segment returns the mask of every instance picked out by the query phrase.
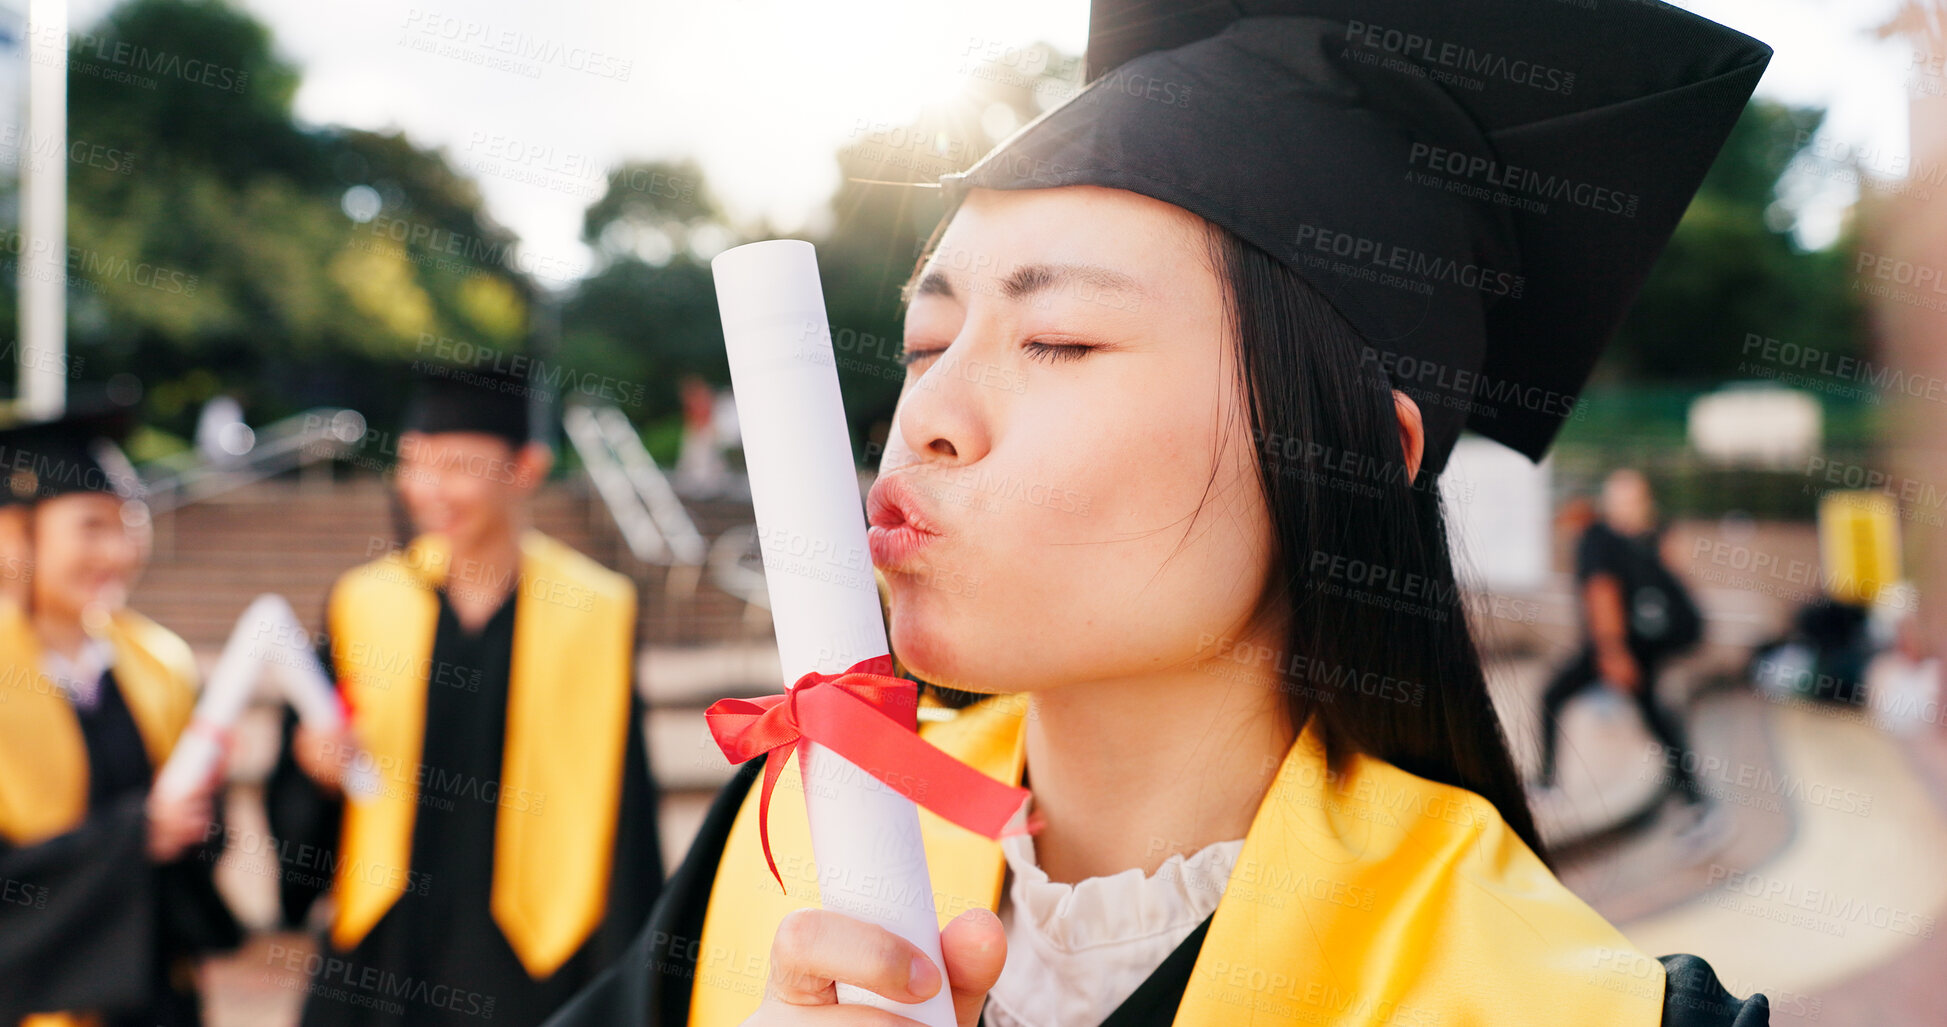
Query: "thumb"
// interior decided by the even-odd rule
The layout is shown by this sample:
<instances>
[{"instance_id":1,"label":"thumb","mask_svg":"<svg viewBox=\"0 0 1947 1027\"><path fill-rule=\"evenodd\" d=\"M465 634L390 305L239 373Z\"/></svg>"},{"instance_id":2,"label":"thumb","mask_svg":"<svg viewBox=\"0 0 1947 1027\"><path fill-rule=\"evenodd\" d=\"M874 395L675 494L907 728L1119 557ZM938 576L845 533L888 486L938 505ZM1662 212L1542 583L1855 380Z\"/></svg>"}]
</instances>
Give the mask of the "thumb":
<instances>
[{"instance_id":1,"label":"thumb","mask_svg":"<svg viewBox=\"0 0 1947 1027\"><path fill-rule=\"evenodd\" d=\"M987 993L997 981L1005 962L1006 948L1005 931L997 915L989 910L976 908L963 913L947 925L941 935L942 953L952 994L958 1024L962 1027L972 1027L979 1022Z\"/></svg>"}]
</instances>

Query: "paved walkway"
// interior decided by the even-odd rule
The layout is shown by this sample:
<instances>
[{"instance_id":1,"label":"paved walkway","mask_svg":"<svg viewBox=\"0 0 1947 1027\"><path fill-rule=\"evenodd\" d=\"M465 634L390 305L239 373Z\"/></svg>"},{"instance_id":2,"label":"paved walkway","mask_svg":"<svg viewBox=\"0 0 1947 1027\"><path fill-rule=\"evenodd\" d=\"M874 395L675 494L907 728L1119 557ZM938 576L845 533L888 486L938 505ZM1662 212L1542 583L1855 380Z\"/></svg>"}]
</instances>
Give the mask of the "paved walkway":
<instances>
[{"instance_id":1,"label":"paved walkway","mask_svg":"<svg viewBox=\"0 0 1947 1027\"><path fill-rule=\"evenodd\" d=\"M1685 835L1691 819L1672 798L1631 830L1574 848L1558 865L1558 876L1653 955L1690 951L1708 960L1734 995L1763 991L1771 1000L1774 1024L1938 1025L1947 1022L1939 981L1947 960L1947 734L1935 725L1904 739L1882 732L1855 710L1767 699L1746 690L1708 692L1692 706L1688 720L1700 781L1718 808L1722 829ZM1566 711L1562 789L1535 801L1544 836L1557 841L1627 819L1655 794L1668 761L1628 707L1582 699ZM1498 696L1524 766L1533 764L1532 727L1520 727L1546 669L1532 665L1501 668Z\"/></svg>"}]
</instances>

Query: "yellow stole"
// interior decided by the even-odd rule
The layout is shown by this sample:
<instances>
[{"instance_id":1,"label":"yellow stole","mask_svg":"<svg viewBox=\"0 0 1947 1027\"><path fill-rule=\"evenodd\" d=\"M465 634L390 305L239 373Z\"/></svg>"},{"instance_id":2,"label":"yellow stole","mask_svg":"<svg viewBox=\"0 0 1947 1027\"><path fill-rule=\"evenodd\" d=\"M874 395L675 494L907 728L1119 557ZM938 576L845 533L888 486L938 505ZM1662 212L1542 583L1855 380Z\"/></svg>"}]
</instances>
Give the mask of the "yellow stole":
<instances>
[{"instance_id":1,"label":"yellow stole","mask_svg":"<svg viewBox=\"0 0 1947 1027\"><path fill-rule=\"evenodd\" d=\"M88 814L89 771L86 747L78 718L59 686L40 671L40 645L23 610L12 601L0 601L0 837L17 846L36 844L76 828ZM143 741L151 766L160 769L193 712L197 671L192 651L180 637L133 611L123 610L112 616L104 636L114 649L111 671ZM100 1021L89 1014L52 1012L31 1015L20 1027L87 1027Z\"/></svg>"},{"instance_id":2,"label":"yellow stole","mask_svg":"<svg viewBox=\"0 0 1947 1027\"><path fill-rule=\"evenodd\" d=\"M503 763L498 792L490 908L495 920L532 978L545 979L576 951L604 917L621 786L629 717L636 601L632 582L537 531L522 535ZM441 536L429 535L341 577L327 605L338 682L352 708L357 741L379 772L380 795L345 805L331 938L338 950L353 948L407 889L438 602L435 592L449 577L450 548ZM467 586L464 569L454 587Z\"/></svg>"},{"instance_id":3,"label":"yellow stole","mask_svg":"<svg viewBox=\"0 0 1947 1027\"><path fill-rule=\"evenodd\" d=\"M1469 791L1425 780L1372 757L1354 756L1342 775L1328 775L1316 728L1307 726L1274 774L1211 923L1174 1024L1301 1023L1458 1027L1462 1025L1661 1024L1663 968L1559 882L1484 799ZM770 945L782 916L820 901L796 759L783 771L769 816L771 846L790 894L781 893L766 868L756 831L758 789L752 788L735 820L717 871L699 944L689 1025L724 1027L742 1022L759 1004L767 978ZM941 926L970 907L997 908L1006 867L999 844L919 810ZM1005 782L1022 780L1026 695L1007 695L981 701L945 721L922 723L921 734L937 746Z\"/></svg>"},{"instance_id":4,"label":"yellow stole","mask_svg":"<svg viewBox=\"0 0 1947 1027\"><path fill-rule=\"evenodd\" d=\"M87 752L78 719L60 687L40 671L40 646L23 611L14 603L0 601L0 835L13 845L31 845L69 831L86 819L89 782ZM141 735L152 767L160 768L192 714L195 698L196 664L188 644L168 630L128 609L113 615L104 636L113 648L112 673Z\"/></svg>"}]
</instances>

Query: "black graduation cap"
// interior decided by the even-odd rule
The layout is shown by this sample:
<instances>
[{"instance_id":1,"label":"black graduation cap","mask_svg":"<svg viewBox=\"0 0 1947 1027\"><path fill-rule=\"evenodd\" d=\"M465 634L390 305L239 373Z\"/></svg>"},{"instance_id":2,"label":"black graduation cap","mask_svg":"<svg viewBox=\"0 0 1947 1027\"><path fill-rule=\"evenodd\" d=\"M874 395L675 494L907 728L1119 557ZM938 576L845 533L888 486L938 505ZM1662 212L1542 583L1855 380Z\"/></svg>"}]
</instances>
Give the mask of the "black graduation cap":
<instances>
[{"instance_id":1,"label":"black graduation cap","mask_svg":"<svg viewBox=\"0 0 1947 1027\"><path fill-rule=\"evenodd\" d=\"M412 397L407 407L405 430L429 433L470 432L495 435L517 448L540 437L536 431L540 418L536 409L545 405L548 395L547 383L497 367L470 368L463 365L417 364Z\"/></svg>"},{"instance_id":2,"label":"black graduation cap","mask_svg":"<svg viewBox=\"0 0 1947 1027\"><path fill-rule=\"evenodd\" d=\"M124 405L103 402L71 405L68 413L58 418L0 425L0 507L33 503L71 493L102 492L128 499L140 498L144 491L140 478L119 447L133 427L132 411Z\"/></svg>"},{"instance_id":3,"label":"black graduation cap","mask_svg":"<svg viewBox=\"0 0 1947 1027\"><path fill-rule=\"evenodd\" d=\"M1086 88L1029 123L964 173L941 178L950 209L973 187L1024 189L1084 184L1127 189L1188 209L1263 249L1317 288L1367 341L1365 359L1418 401L1426 422L1425 469L1438 473L1464 426L1540 460L1758 82L1772 50L1747 36L1656 0L1494 0L1236 0L1222 3L1097 0L1092 7Z\"/></svg>"}]
</instances>

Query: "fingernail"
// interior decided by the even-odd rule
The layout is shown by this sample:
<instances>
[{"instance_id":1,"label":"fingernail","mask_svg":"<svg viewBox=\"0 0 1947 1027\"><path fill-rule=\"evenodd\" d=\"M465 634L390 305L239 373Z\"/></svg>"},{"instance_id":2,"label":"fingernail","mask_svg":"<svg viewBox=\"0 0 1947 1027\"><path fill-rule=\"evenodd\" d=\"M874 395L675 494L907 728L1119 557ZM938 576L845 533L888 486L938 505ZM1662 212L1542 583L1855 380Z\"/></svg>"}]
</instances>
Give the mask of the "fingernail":
<instances>
[{"instance_id":1,"label":"fingernail","mask_svg":"<svg viewBox=\"0 0 1947 1027\"><path fill-rule=\"evenodd\" d=\"M923 955L915 955L912 960L909 969L908 989L916 995L929 996L937 990L938 982L935 970L931 961Z\"/></svg>"}]
</instances>

